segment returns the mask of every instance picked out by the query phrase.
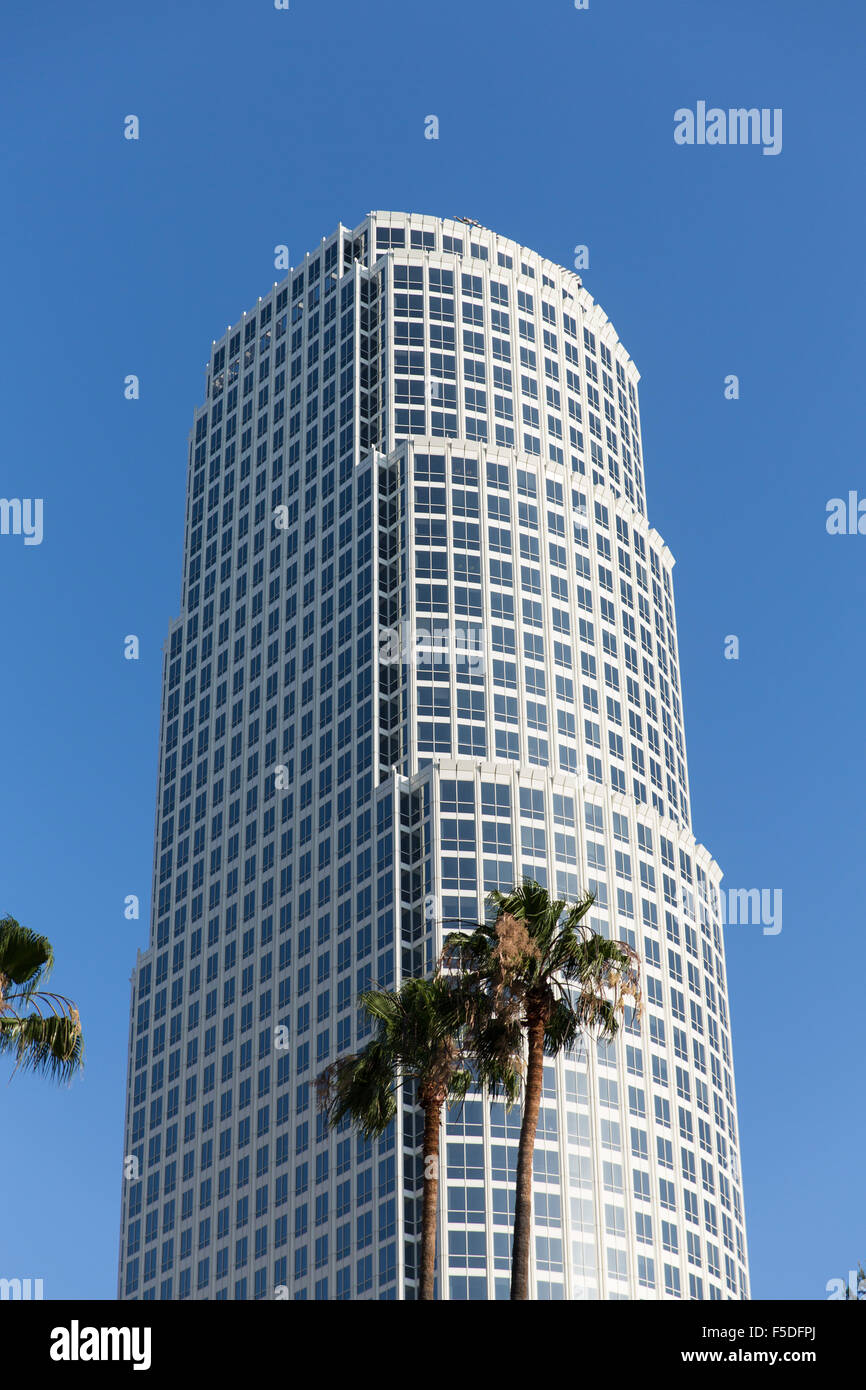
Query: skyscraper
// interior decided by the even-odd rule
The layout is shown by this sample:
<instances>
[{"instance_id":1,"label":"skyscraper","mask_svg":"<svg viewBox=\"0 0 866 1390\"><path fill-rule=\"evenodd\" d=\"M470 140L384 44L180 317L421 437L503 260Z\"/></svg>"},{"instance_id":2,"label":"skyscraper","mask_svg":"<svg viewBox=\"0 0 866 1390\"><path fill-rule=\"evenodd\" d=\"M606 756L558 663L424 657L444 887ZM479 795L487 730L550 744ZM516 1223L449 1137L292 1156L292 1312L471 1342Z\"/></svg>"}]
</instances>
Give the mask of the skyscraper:
<instances>
[{"instance_id":1,"label":"skyscraper","mask_svg":"<svg viewBox=\"0 0 866 1390\"><path fill-rule=\"evenodd\" d=\"M407 1096L391 1134L371 1145L346 1126L329 1133L316 1103L315 1080L326 1064L371 1037L357 992L431 970L451 919L478 920L486 891L531 876L567 898L594 891L593 927L635 946L643 960L647 1009L610 1045L585 1044L547 1065L535 1163L532 1287L535 1298L745 1298L749 1292L717 864L692 835L669 549L646 518L636 367L576 274L472 222L373 212L352 232L341 226L213 346L205 396L190 437L182 606L165 648L151 938L133 973L120 1282L121 1298L414 1298L421 1205L420 1119ZM518 1114L474 1099L447 1119L443 1156L438 1294L449 1299L507 1298Z\"/></svg>"}]
</instances>

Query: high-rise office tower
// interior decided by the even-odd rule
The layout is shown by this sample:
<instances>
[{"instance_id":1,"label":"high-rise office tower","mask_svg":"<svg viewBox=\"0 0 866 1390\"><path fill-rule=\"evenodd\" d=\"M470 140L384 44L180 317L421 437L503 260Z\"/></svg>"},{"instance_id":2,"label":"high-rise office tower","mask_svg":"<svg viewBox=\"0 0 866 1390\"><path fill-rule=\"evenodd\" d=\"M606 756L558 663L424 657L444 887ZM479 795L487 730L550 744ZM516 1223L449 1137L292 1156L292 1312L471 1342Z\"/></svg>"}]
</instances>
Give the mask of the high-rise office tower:
<instances>
[{"instance_id":1,"label":"high-rise office tower","mask_svg":"<svg viewBox=\"0 0 866 1390\"><path fill-rule=\"evenodd\" d=\"M451 919L478 920L486 891L532 876L566 899L594 891L593 926L634 946L643 958L646 1008L640 1024L628 1014L615 1045L587 1044L547 1064L535 1162L532 1290L535 1298L747 1298L748 1279L717 865L692 835L669 549L647 520L635 364L575 274L472 222L373 212L353 231L341 226L213 346L205 396L190 437L182 609L166 640L151 935L133 975L120 1288L122 1298L414 1298L422 1189L420 1118L407 1095L391 1134L369 1145L347 1125L329 1133L316 1105L315 1078L334 1057L364 1046L372 1031L356 1004L359 990L431 970ZM472 1100L447 1119L443 1153L438 1294L448 1299L507 1298L518 1112Z\"/></svg>"}]
</instances>

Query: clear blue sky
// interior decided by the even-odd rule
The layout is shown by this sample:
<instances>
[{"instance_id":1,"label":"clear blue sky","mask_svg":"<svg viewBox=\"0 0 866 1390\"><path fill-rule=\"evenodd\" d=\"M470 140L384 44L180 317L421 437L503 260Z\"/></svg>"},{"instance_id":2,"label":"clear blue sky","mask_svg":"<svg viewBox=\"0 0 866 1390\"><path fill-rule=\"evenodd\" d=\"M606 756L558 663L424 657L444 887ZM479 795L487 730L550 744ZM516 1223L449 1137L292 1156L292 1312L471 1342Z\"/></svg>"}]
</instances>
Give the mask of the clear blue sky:
<instances>
[{"instance_id":1,"label":"clear blue sky","mask_svg":"<svg viewBox=\"0 0 866 1390\"><path fill-rule=\"evenodd\" d=\"M187 435L211 342L274 281L273 246L287 242L295 262L341 219L351 226L376 207L470 216L568 265L578 243L591 249L584 283L609 314L640 370L649 516L673 550L694 825L735 886L784 889L783 932L728 927L729 977L754 1296L822 1299L825 1283L866 1258L862 1173L866 1134L863 1100L864 631L866 536L828 536L826 500L866 486L862 429L864 11L849 0L729 0L723 7L686 0L593 0L585 13L566 0L354 4L296 0L282 13L267 0L149 0L140 6L50 0L6 14L2 79L4 327L0 347L4 407L0 496L44 498L44 543L0 536L3 671L0 908L54 940L57 986L80 1002L88 1048L86 1075L62 1092L30 1078L0 1079L0 1275L44 1278L46 1297L113 1298L115 1290L130 967L147 937L163 637L179 603ZM697 104L783 108L783 151L675 146L673 111ZM125 374L141 376L141 401L123 401ZM127 633L141 637L141 661L122 660ZM142 920L124 920L123 898L141 895ZM139 143L122 138L126 114L141 118ZM740 660L723 659L725 635L740 636ZM740 400L723 399L726 374L740 376ZM440 140L424 140L426 115L439 115Z\"/></svg>"}]
</instances>

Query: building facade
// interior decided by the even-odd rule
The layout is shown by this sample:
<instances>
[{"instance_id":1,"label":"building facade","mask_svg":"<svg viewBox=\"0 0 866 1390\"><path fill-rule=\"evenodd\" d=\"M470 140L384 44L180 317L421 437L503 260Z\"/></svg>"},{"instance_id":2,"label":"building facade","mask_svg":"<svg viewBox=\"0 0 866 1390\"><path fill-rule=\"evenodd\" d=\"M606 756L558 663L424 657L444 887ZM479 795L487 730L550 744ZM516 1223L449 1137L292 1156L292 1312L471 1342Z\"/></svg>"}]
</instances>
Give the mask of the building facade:
<instances>
[{"instance_id":1,"label":"building facade","mask_svg":"<svg viewBox=\"0 0 866 1390\"><path fill-rule=\"evenodd\" d=\"M635 947L643 960L645 1011L610 1045L585 1044L547 1064L534 1173L533 1296L543 1299L748 1298L748 1273L717 864L692 835L669 548L647 520L636 367L576 274L472 222L373 212L356 229L339 228L215 344L190 439L182 605L165 647L151 937L133 972L119 1288L122 1299L398 1299L415 1297L421 1206L420 1119L408 1094L390 1134L370 1145L346 1125L329 1132L317 1107L315 1079L333 1058L364 1046L372 1031L356 1003L360 989L430 971L453 920L478 920L486 892L530 875L566 899L593 890L592 926ZM457 1300L507 1298L519 1111L473 1099L447 1119L443 1150L438 1296Z\"/></svg>"}]
</instances>

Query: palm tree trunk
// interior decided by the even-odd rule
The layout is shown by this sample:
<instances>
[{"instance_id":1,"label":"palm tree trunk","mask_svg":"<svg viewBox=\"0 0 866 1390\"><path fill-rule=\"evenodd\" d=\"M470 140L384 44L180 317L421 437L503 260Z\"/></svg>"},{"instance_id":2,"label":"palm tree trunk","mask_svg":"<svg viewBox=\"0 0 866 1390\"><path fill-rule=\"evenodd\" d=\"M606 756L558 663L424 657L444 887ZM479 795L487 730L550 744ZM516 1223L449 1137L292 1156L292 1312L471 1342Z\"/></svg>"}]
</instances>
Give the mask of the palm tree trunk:
<instances>
[{"instance_id":1,"label":"palm tree trunk","mask_svg":"<svg viewBox=\"0 0 866 1390\"><path fill-rule=\"evenodd\" d=\"M527 1022L528 1044L528 1057L524 1103L518 1154L510 1300L529 1300L529 1279L532 1195L533 1160L542 1089L545 1025L543 1015L531 1012Z\"/></svg>"},{"instance_id":2,"label":"palm tree trunk","mask_svg":"<svg viewBox=\"0 0 866 1390\"><path fill-rule=\"evenodd\" d=\"M423 1148L424 1182L422 1216L421 1259L419 1300L433 1301L434 1295L438 1200L440 1136L442 1101L438 1096L422 1098L425 1120Z\"/></svg>"}]
</instances>

